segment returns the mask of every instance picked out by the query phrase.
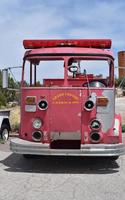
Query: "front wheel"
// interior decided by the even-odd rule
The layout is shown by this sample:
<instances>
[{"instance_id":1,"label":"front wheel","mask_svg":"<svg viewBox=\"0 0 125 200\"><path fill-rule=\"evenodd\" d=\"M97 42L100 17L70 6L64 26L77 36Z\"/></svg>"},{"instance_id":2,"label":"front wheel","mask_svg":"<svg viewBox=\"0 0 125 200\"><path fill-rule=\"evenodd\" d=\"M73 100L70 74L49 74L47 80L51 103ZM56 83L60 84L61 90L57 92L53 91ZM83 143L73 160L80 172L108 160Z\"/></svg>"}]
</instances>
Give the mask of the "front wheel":
<instances>
[{"instance_id":1,"label":"front wheel","mask_svg":"<svg viewBox=\"0 0 125 200\"><path fill-rule=\"evenodd\" d=\"M110 161L114 161L118 159L120 157L118 156L108 156L104 157L106 160Z\"/></svg>"},{"instance_id":2,"label":"front wheel","mask_svg":"<svg viewBox=\"0 0 125 200\"><path fill-rule=\"evenodd\" d=\"M31 159L35 158L35 155L29 154L23 154L23 157L26 159Z\"/></svg>"},{"instance_id":3,"label":"front wheel","mask_svg":"<svg viewBox=\"0 0 125 200\"><path fill-rule=\"evenodd\" d=\"M118 156L111 156L111 160L114 161L118 159L120 157Z\"/></svg>"},{"instance_id":4,"label":"front wheel","mask_svg":"<svg viewBox=\"0 0 125 200\"><path fill-rule=\"evenodd\" d=\"M0 135L1 135L1 139L6 142L9 138L9 127L7 125L3 125L1 128Z\"/></svg>"}]
</instances>

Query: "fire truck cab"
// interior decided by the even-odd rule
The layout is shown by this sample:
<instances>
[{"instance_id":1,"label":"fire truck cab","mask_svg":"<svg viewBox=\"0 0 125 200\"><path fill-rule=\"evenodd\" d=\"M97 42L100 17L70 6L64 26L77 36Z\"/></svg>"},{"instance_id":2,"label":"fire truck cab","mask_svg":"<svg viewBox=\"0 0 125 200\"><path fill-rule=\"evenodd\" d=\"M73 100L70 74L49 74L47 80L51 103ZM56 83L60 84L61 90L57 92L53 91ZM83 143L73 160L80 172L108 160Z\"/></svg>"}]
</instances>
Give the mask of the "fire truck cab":
<instances>
[{"instance_id":1,"label":"fire truck cab","mask_svg":"<svg viewBox=\"0 0 125 200\"><path fill-rule=\"evenodd\" d=\"M115 98L114 75L114 58L110 49L111 47L111 39L65 39L63 40L24 40L23 45L26 50L23 60L22 80L21 89L21 121L19 137L11 140L11 150L15 153L26 155L58 155L81 156L108 156L111 158L116 158L120 155L124 154L125 150L125 146L122 142L121 115L115 114ZM62 76L59 75L62 71Z\"/></svg>"}]
</instances>

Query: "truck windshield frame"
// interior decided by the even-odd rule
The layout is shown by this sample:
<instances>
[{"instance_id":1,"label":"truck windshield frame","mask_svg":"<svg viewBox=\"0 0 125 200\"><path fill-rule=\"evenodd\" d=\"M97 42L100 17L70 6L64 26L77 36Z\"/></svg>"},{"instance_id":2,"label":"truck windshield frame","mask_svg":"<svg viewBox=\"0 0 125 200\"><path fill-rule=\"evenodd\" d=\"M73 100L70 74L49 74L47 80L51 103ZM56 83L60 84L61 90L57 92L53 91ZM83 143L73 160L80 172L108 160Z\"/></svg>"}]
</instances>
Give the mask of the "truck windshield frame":
<instances>
[{"instance_id":1,"label":"truck windshield frame","mask_svg":"<svg viewBox=\"0 0 125 200\"><path fill-rule=\"evenodd\" d=\"M90 61L98 60L107 61L109 65L109 73L108 87L113 87L114 85L114 61L113 57L109 55L91 54L75 54L67 53L63 55L57 53L56 55L54 54L46 54L48 55L43 54L37 55L39 54L29 55L25 56L24 58L22 74L22 82L21 86L23 87L27 87L27 86L31 87L38 86L44 87L44 85L37 85L36 82L36 71L37 67L41 61L51 61L51 60L55 61L64 60L64 82L62 86L69 86L68 81L69 77L68 76L68 65L69 59L74 58L72 59L81 60L92 60ZM26 69L26 65L25 67L27 61L29 61L30 65L30 84L28 85L24 84L26 83L24 77L24 73ZM32 84L32 77L34 73L34 84L33 82ZM33 71L33 64L34 66L34 72ZM101 71L101 65L100 67L100 73ZM41 72L42 74L42 70L41 68Z\"/></svg>"}]
</instances>

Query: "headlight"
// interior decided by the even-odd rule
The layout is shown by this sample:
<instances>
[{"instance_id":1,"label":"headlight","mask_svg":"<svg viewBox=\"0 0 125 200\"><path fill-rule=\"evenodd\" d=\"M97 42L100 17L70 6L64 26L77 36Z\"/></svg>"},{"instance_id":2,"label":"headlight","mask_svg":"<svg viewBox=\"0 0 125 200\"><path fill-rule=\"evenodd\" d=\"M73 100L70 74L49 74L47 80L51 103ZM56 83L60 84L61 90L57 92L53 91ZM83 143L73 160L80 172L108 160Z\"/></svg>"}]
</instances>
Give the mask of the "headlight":
<instances>
[{"instance_id":1,"label":"headlight","mask_svg":"<svg viewBox=\"0 0 125 200\"><path fill-rule=\"evenodd\" d=\"M33 122L33 126L35 129L39 129L42 125L42 121L39 119L35 119Z\"/></svg>"},{"instance_id":2,"label":"headlight","mask_svg":"<svg viewBox=\"0 0 125 200\"><path fill-rule=\"evenodd\" d=\"M94 106L94 102L91 100L87 100L85 103L84 107L87 111L91 111L92 110Z\"/></svg>"},{"instance_id":3,"label":"headlight","mask_svg":"<svg viewBox=\"0 0 125 200\"><path fill-rule=\"evenodd\" d=\"M38 105L39 109L42 110L46 110L48 107L48 102L47 101L43 99L42 101L41 99Z\"/></svg>"},{"instance_id":4,"label":"headlight","mask_svg":"<svg viewBox=\"0 0 125 200\"><path fill-rule=\"evenodd\" d=\"M43 133L40 131L35 131L34 133L33 131L32 138L33 140L37 142L40 142L42 138Z\"/></svg>"},{"instance_id":5,"label":"headlight","mask_svg":"<svg viewBox=\"0 0 125 200\"><path fill-rule=\"evenodd\" d=\"M93 119L95 120L92 120L90 124L90 128L94 130L99 130L101 126L100 120L99 122L97 119Z\"/></svg>"},{"instance_id":6,"label":"headlight","mask_svg":"<svg viewBox=\"0 0 125 200\"><path fill-rule=\"evenodd\" d=\"M100 133L96 132L92 132L90 135L90 137L91 141L95 143L99 143L102 138L102 135Z\"/></svg>"}]
</instances>

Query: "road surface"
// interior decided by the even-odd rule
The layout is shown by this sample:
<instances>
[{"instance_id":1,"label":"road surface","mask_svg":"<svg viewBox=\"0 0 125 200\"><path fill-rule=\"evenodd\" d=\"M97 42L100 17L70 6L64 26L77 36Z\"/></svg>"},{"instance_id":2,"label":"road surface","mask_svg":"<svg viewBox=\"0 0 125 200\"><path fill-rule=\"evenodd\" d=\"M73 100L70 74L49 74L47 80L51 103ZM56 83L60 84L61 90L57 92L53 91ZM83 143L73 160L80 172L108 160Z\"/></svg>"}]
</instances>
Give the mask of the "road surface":
<instances>
[{"instance_id":1,"label":"road surface","mask_svg":"<svg viewBox=\"0 0 125 200\"><path fill-rule=\"evenodd\" d=\"M0 144L0 200L65 200L105 200L125 200L125 156L121 156L117 161L112 161L104 159L98 158L69 157L39 157L29 160L24 159L21 155L17 155L10 152L9 147L9 141L5 144Z\"/></svg>"},{"instance_id":2,"label":"road surface","mask_svg":"<svg viewBox=\"0 0 125 200\"><path fill-rule=\"evenodd\" d=\"M118 97L120 98L116 98L116 113L120 113L122 117L122 123L125 124L125 97Z\"/></svg>"},{"instance_id":3,"label":"road surface","mask_svg":"<svg viewBox=\"0 0 125 200\"><path fill-rule=\"evenodd\" d=\"M17 155L10 152L9 147L9 141L5 144L0 144L0 200L119 200L117 199L124 200L125 198L125 156L121 156L117 161L112 161L104 159L98 158L69 157L48 157L50 156L39 157L29 160L24 159L21 155ZM117 98L116 101L116 112L122 114L123 122L125 122L125 98Z\"/></svg>"}]
</instances>

